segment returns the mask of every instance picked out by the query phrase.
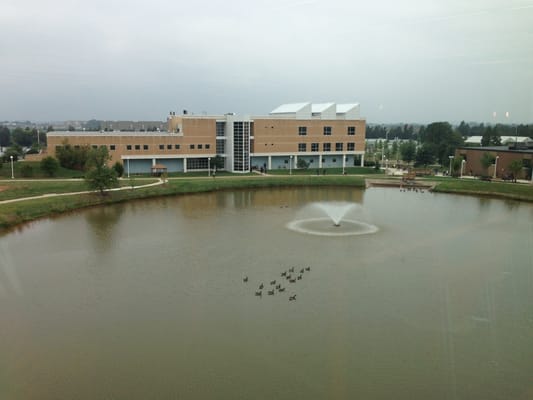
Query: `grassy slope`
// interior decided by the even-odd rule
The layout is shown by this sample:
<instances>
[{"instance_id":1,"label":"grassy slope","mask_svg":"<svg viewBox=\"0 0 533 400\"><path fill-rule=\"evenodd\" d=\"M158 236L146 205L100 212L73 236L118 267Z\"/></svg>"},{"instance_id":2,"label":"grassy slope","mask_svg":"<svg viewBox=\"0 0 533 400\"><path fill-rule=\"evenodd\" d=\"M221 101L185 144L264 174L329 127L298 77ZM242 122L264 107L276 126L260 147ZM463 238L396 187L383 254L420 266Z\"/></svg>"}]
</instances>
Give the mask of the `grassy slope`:
<instances>
[{"instance_id":1,"label":"grassy slope","mask_svg":"<svg viewBox=\"0 0 533 400\"><path fill-rule=\"evenodd\" d=\"M434 190L436 192L455 193L481 195L513 199L525 201L533 201L533 185L529 184L504 183L498 182L490 182L475 180L470 180L449 179L445 180L440 180Z\"/></svg>"},{"instance_id":2,"label":"grassy slope","mask_svg":"<svg viewBox=\"0 0 533 400\"><path fill-rule=\"evenodd\" d=\"M22 223L46 216L53 215L85 207L104 204L108 204L143 198L189 193L206 192L216 190L294 186L339 186L364 187L364 178L351 176L314 177L310 176L294 177L272 177L268 178L256 176L252 177L213 178L197 179L172 179L165 185L133 190L126 190L112 193L103 197L93 194L53 197L6 204L2 205L0 209L0 229L5 229Z\"/></svg>"},{"instance_id":3,"label":"grassy slope","mask_svg":"<svg viewBox=\"0 0 533 400\"><path fill-rule=\"evenodd\" d=\"M0 201L25 197L30 197L39 196L44 194L57 193L64 193L84 191L88 190L88 186L83 180L73 181L59 180L33 181L29 180L25 181L0 181L0 186L2 189L0 192ZM129 186L132 184L136 186L142 185L158 181L155 179L137 179L132 181L126 180L122 180L119 182L120 186Z\"/></svg>"}]
</instances>

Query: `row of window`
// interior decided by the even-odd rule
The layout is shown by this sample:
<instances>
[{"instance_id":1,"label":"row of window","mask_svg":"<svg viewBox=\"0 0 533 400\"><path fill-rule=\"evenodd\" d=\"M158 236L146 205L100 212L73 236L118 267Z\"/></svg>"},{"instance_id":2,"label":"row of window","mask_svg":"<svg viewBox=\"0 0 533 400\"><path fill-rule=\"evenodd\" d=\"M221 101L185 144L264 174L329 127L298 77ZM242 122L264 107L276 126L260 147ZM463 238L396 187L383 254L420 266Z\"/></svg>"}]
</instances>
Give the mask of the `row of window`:
<instances>
[{"instance_id":1,"label":"row of window","mask_svg":"<svg viewBox=\"0 0 533 400\"><path fill-rule=\"evenodd\" d=\"M301 152L306 152L307 150L307 143L299 143L298 146L298 151ZM349 151L355 151L355 145L354 141L346 144L346 150ZM335 151L343 151L344 149L344 143L340 142L339 143L335 143ZM319 143L311 143L311 152L318 152L319 150ZM323 151L331 151L331 143L323 143Z\"/></svg>"},{"instance_id":2,"label":"row of window","mask_svg":"<svg viewBox=\"0 0 533 400\"><path fill-rule=\"evenodd\" d=\"M306 136L307 134L307 127L305 126L299 126L298 129L298 135L301 136ZM323 129L323 135L327 136L331 136L332 132L332 127L330 126L324 126ZM347 129L347 135L351 136L355 135L356 127L354 126L348 126Z\"/></svg>"},{"instance_id":3,"label":"row of window","mask_svg":"<svg viewBox=\"0 0 533 400\"><path fill-rule=\"evenodd\" d=\"M336 163L337 161L337 159L332 157L331 162ZM326 158L322 158L322 160L320 160L324 163L328 161L327 160ZM315 160L311 159L307 161L310 163L313 163L314 161ZM289 160L285 159L284 162L286 164L290 163L289 162ZM348 158L346 158L346 161L348 161ZM342 157L341 160L342 162Z\"/></svg>"},{"instance_id":4,"label":"row of window","mask_svg":"<svg viewBox=\"0 0 533 400\"><path fill-rule=\"evenodd\" d=\"M165 144L160 144L159 146L159 150L172 150L172 149L176 150L180 150L181 147L180 144L169 144L163 145ZM189 149L193 150L196 149L202 150L203 149L210 149L210 144L189 144ZM129 151L133 150L141 150L141 145L126 145L126 149ZM149 145L144 144L142 147L143 150L149 150ZM110 145L110 150L115 150L115 145Z\"/></svg>"}]
</instances>

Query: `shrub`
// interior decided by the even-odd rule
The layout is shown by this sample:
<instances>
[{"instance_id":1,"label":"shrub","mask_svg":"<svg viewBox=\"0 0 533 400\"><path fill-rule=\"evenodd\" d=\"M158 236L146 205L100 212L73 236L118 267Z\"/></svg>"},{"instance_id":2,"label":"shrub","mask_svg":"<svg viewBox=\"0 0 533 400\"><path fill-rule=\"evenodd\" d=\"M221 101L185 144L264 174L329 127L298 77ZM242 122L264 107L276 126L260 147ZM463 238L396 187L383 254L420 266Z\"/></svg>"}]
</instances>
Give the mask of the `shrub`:
<instances>
[{"instance_id":1,"label":"shrub","mask_svg":"<svg viewBox=\"0 0 533 400\"><path fill-rule=\"evenodd\" d=\"M122 177L124 173L124 167L122 163L118 161L112 167L116 173L118 177Z\"/></svg>"},{"instance_id":2,"label":"shrub","mask_svg":"<svg viewBox=\"0 0 533 400\"><path fill-rule=\"evenodd\" d=\"M25 164L20 168L21 175L24 177L29 177L33 176L33 169L31 165Z\"/></svg>"},{"instance_id":3,"label":"shrub","mask_svg":"<svg viewBox=\"0 0 533 400\"><path fill-rule=\"evenodd\" d=\"M59 161L53 157L49 156L42 159L40 165L41 170L45 172L47 175L51 177L55 175L59 168Z\"/></svg>"}]
</instances>

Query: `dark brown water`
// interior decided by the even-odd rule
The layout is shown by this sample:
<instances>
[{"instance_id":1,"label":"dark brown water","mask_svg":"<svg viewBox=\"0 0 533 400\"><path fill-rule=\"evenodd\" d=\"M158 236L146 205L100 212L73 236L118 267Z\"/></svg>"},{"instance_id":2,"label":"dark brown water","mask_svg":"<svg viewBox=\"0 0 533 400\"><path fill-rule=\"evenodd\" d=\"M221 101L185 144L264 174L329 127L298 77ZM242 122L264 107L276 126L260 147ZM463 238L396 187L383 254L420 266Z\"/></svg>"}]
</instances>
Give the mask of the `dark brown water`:
<instances>
[{"instance_id":1,"label":"dark brown water","mask_svg":"<svg viewBox=\"0 0 533 400\"><path fill-rule=\"evenodd\" d=\"M533 399L533 206L512 202L381 189L359 190L341 189L289 189L285 190L228 192L162 199L89 210L53 220L45 220L0 238L0 399L294 399L315 398L352 399ZM339 237L312 236L292 231L285 226L296 218L305 218L306 206L317 201L355 202L363 206L357 217L376 225L380 231L370 235ZM282 280L286 292L254 297L260 283L281 282L280 272L311 266L295 284Z\"/></svg>"}]
</instances>

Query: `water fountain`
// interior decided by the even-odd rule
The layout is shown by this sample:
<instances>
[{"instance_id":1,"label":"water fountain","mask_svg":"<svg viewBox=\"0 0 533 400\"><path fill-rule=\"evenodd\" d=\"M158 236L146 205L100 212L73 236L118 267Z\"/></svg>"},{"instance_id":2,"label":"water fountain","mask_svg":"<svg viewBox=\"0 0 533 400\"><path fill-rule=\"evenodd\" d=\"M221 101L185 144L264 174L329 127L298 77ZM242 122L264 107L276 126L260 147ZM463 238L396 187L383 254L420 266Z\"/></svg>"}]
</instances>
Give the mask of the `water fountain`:
<instances>
[{"instance_id":1,"label":"water fountain","mask_svg":"<svg viewBox=\"0 0 533 400\"><path fill-rule=\"evenodd\" d=\"M347 202L317 202L304 207L298 214L296 219L287 224L288 228L294 231L307 234L323 236L346 236L370 234L379 231L376 226L368 222L363 209L359 204Z\"/></svg>"}]
</instances>

